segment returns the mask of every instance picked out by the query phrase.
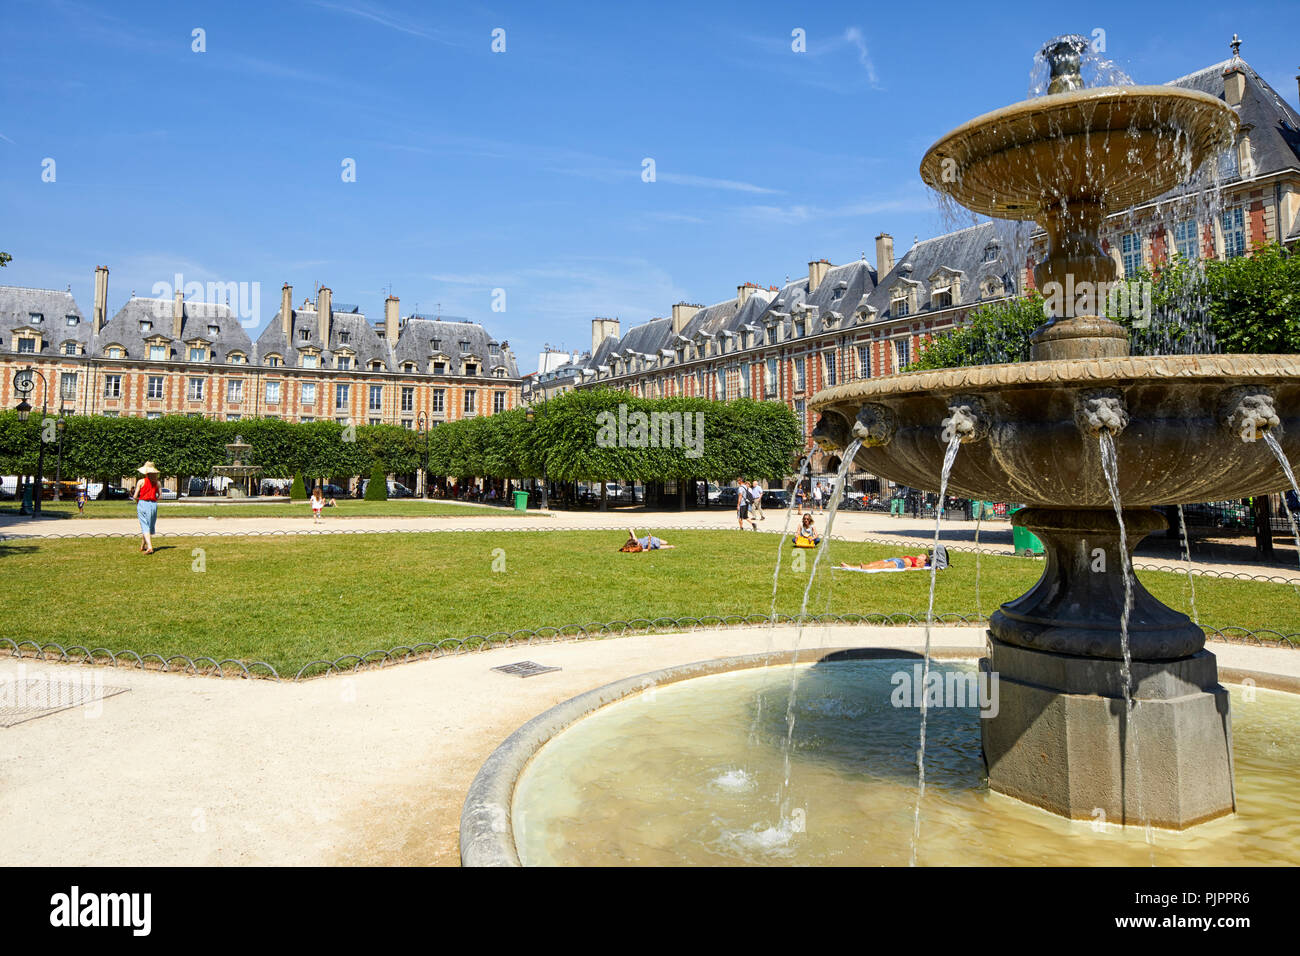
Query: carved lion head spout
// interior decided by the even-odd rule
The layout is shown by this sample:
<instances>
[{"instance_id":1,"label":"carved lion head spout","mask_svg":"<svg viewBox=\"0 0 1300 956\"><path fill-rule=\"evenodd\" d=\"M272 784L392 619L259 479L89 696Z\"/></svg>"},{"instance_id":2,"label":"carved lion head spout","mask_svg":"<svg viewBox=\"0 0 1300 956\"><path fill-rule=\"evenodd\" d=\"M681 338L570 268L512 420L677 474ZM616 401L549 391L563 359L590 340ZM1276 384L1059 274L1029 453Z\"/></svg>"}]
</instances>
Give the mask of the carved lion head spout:
<instances>
[{"instance_id":1,"label":"carved lion head spout","mask_svg":"<svg viewBox=\"0 0 1300 956\"><path fill-rule=\"evenodd\" d=\"M1116 389L1101 389L1085 392L1080 395L1075 407L1075 420L1082 431L1091 437L1099 437L1104 431L1116 438L1129 424L1129 417L1122 393Z\"/></svg>"},{"instance_id":2,"label":"carved lion head spout","mask_svg":"<svg viewBox=\"0 0 1300 956\"><path fill-rule=\"evenodd\" d=\"M819 447L828 452L841 450L847 447L852 439L849 422L843 415L835 411L827 410L820 417L812 433L812 438Z\"/></svg>"},{"instance_id":3,"label":"carved lion head spout","mask_svg":"<svg viewBox=\"0 0 1300 956\"><path fill-rule=\"evenodd\" d=\"M863 406L858 413L856 421L852 428L852 435L861 441L864 446L882 446L888 444L893 438L896 428L893 412L887 406L871 403Z\"/></svg>"},{"instance_id":4,"label":"carved lion head spout","mask_svg":"<svg viewBox=\"0 0 1300 956\"><path fill-rule=\"evenodd\" d=\"M1280 419L1275 410L1273 393L1269 388L1258 386L1240 386L1226 391L1221 402L1221 421L1226 428L1239 434L1243 441L1250 442L1258 440L1263 434L1280 425Z\"/></svg>"},{"instance_id":5,"label":"carved lion head spout","mask_svg":"<svg viewBox=\"0 0 1300 956\"><path fill-rule=\"evenodd\" d=\"M949 404L949 415L941 421L942 430L941 438L946 444L957 438L963 443L979 441L987 435L989 427L988 415L982 400L973 396L955 396Z\"/></svg>"}]
</instances>

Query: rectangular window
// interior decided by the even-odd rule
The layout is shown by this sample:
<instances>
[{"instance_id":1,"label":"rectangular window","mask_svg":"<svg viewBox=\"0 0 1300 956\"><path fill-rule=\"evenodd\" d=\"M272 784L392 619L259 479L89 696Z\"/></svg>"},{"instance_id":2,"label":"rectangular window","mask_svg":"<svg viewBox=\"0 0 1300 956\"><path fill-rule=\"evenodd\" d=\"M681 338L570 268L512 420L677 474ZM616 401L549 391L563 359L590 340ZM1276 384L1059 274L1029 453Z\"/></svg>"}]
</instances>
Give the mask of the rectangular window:
<instances>
[{"instance_id":1,"label":"rectangular window","mask_svg":"<svg viewBox=\"0 0 1300 956\"><path fill-rule=\"evenodd\" d=\"M824 352L825 381L827 386L835 386L837 383L837 370L836 353L833 351Z\"/></svg>"},{"instance_id":2,"label":"rectangular window","mask_svg":"<svg viewBox=\"0 0 1300 956\"><path fill-rule=\"evenodd\" d=\"M278 404L280 401L281 387L281 382L277 381L269 381L265 383L265 402L268 404Z\"/></svg>"},{"instance_id":3,"label":"rectangular window","mask_svg":"<svg viewBox=\"0 0 1300 956\"><path fill-rule=\"evenodd\" d=\"M168 347L164 345L151 345L149 351L149 358L154 361L165 360L168 358Z\"/></svg>"},{"instance_id":4,"label":"rectangular window","mask_svg":"<svg viewBox=\"0 0 1300 956\"><path fill-rule=\"evenodd\" d=\"M903 338L894 341L895 372L904 370L910 363L910 339Z\"/></svg>"},{"instance_id":5,"label":"rectangular window","mask_svg":"<svg viewBox=\"0 0 1300 956\"><path fill-rule=\"evenodd\" d=\"M795 405L795 411L799 424L801 439L806 438L807 425L806 420L806 406L804 400L796 400Z\"/></svg>"},{"instance_id":6,"label":"rectangular window","mask_svg":"<svg viewBox=\"0 0 1300 956\"><path fill-rule=\"evenodd\" d=\"M301 357L301 368L314 369L318 367L319 356L312 354L303 354Z\"/></svg>"},{"instance_id":7,"label":"rectangular window","mask_svg":"<svg viewBox=\"0 0 1300 956\"><path fill-rule=\"evenodd\" d=\"M201 347L191 347L189 350L189 362L202 362L205 358L205 349Z\"/></svg>"},{"instance_id":8,"label":"rectangular window","mask_svg":"<svg viewBox=\"0 0 1300 956\"><path fill-rule=\"evenodd\" d=\"M860 345L857 347L858 363L858 373L860 378L866 378L871 376L871 349L870 345Z\"/></svg>"},{"instance_id":9,"label":"rectangular window","mask_svg":"<svg viewBox=\"0 0 1300 956\"><path fill-rule=\"evenodd\" d=\"M104 376L104 398L116 399L121 397L121 376L114 374Z\"/></svg>"},{"instance_id":10,"label":"rectangular window","mask_svg":"<svg viewBox=\"0 0 1300 956\"><path fill-rule=\"evenodd\" d=\"M162 412L158 411L150 411L146 413L146 419L149 420L160 419L162 416Z\"/></svg>"},{"instance_id":11,"label":"rectangular window","mask_svg":"<svg viewBox=\"0 0 1300 956\"><path fill-rule=\"evenodd\" d=\"M776 357L766 359L765 394L769 397L777 395L779 390L778 366Z\"/></svg>"},{"instance_id":12,"label":"rectangular window","mask_svg":"<svg viewBox=\"0 0 1300 956\"><path fill-rule=\"evenodd\" d=\"M795 391L799 392L805 390L806 380L806 374L805 359L801 356L794 359L795 386Z\"/></svg>"},{"instance_id":13,"label":"rectangular window","mask_svg":"<svg viewBox=\"0 0 1300 956\"><path fill-rule=\"evenodd\" d=\"M36 338L24 337L18 339L18 351L20 354L27 353L35 353L36 349Z\"/></svg>"},{"instance_id":14,"label":"rectangular window","mask_svg":"<svg viewBox=\"0 0 1300 956\"><path fill-rule=\"evenodd\" d=\"M696 371L694 378L695 378L695 395L701 397L704 395L705 379L705 374L702 369Z\"/></svg>"},{"instance_id":15,"label":"rectangular window","mask_svg":"<svg viewBox=\"0 0 1300 956\"><path fill-rule=\"evenodd\" d=\"M336 359L336 367L340 370L351 370L351 358L346 356L338 356Z\"/></svg>"},{"instance_id":16,"label":"rectangular window","mask_svg":"<svg viewBox=\"0 0 1300 956\"><path fill-rule=\"evenodd\" d=\"M370 410L375 411L382 410L382 399L383 387L379 385L371 385L369 388L369 395L368 406Z\"/></svg>"},{"instance_id":17,"label":"rectangular window","mask_svg":"<svg viewBox=\"0 0 1300 956\"><path fill-rule=\"evenodd\" d=\"M441 375L446 373L446 362L442 361L435 361L432 365L433 373Z\"/></svg>"},{"instance_id":18,"label":"rectangular window","mask_svg":"<svg viewBox=\"0 0 1300 956\"><path fill-rule=\"evenodd\" d=\"M1175 224L1174 233L1176 249L1179 256L1189 260L1199 259L1200 255L1197 231L1197 223L1193 220L1185 220Z\"/></svg>"},{"instance_id":19,"label":"rectangular window","mask_svg":"<svg viewBox=\"0 0 1300 956\"><path fill-rule=\"evenodd\" d=\"M243 379L234 379L227 382L227 402L233 404L242 402Z\"/></svg>"},{"instance_id":20,"label":"rectangular window","mask_svg":"<svg viewBox=\"0 0 1300 956\"><path fill-rule=\"evenodd\" d=\"M478 368L476 364L468 363L465 366L465 375L470 376L478 375Z\"/></svg>"},{"instance_id":21,"label":"rectangular window","mask_svg":"<svg viewBox=\"0 0 1300 956\"><path fill-rule=\"evenodd\" d=\"M476 412L476 401L477 393L467 389L464 394L463 412L468 415Z\"/></svg>"},{"instance_id":22,"label":"rectangular window","mask_svg":"<svg viewBox=\"0 0 1300 956\"><path fill-rule=\"evenodd\" d=\"M76 327L79 323L79 317L75 315L66 315L66 325L69 327Z\"/></svg>"},{"instance_id":23,"label":"rectangular window","mask_svg":"<svg viewBox=\"0 0 1300 956\"><path fill-rule=\"evenodd\" d=\"M347 407L349 403L350 393L350 385L341 383L335 385L335 409L343 409Z\"/></svg>"},{"instance_id":24,"label":"rectangular window","mask_svg":"<svg viewBox=\"0 0 1300 956\"><path fill-rule=\"evenodd\" d=\"M739 396L747 399L750 395L750 389L751 363L746 362L740 367L739 384Z\"/></svg>"},{"instance_id":25,"label":"rectangular window","mask_svg":"<svg viewBox=\"0 0 1300 956\"><path fill-rule=\"evenodd\" d=\"M201 401L203 398L203 393L204 379L200 378L192 378L188 379L187 398L190 401Z\"/></svg>"},{"instance_id":26,"label":"rectangular window","mask_svg":"<svg viewBox=\"0 0 1300 956\"><path fill-rule=\"evenodd\" d=\"M895 317L903 317L908 315L910 311L910 304L908 298L900 298L891 300L891 314Z\"/></svg>"},{"instance_id":27,"label":"rectangular window","mask_svg":"<svg viewBox=\"0 0 1300 956\"><path fill-rule=\"evenodd\" d=\"M75 401L77 388L77 373L73 372L64 372L60 374L60 398L64 401Z\"/></svg>"},{"instance_id":28,"label":"rectangular window","mask_svg":"<svg viewBox=\"0 0 1300 956\"><path fill-rule=\"evenodd\" d=\"M147 399L152 400L161 400L164 396L164 377L160 376L149 376L147 380Z\"/></svg>"},{"instance_id":29,"label":"rectangular window","mask_svg":"<svg viewBox=\"0 0 1300 956\"><path fill-rule=\"evenodd\" d=\"M413 410L414 387L408 386L403 386L401 392L401 411L408 412Z\"/></svg>"},{"instance_id":30,"label":"rectangular window","mask_svg":"<svg viewBox=\"0 0 1300 956\"><path fill-rule=\"evenodd\" d=\"M724 370L718 369L715 374L715 398L723 400L727 399L726 386L726 378Z\"/></svg>"},{"instance_id":31,"label":"rectangular window","mask_svg":"<svg viewBox=\"0 0 1300 956\"><path fill-rule=\"evenodd\" d=\"M375 425L379 425L382 423L382 419L378 417L372 417L368 419L368 424L373 426Z\"/></svg>"},{"instance_id":32,"label":"rectangular window","mask_svg":"<svg viewBox=\"0 0 1300 956\"><path fill-rule=\"evenodd\" d=\"M1235 208L1222 213L1222 228L1224 239L1224 254L1227 259L1244 255L1246 246L1244 219L1244 214L1242 208Z\"/></svg>"},{"instance_id":33,"label":"rectangular window","mask_svg":"<svg viewBox=\"0 0 1300 956\"><path fill-rule=\"evenodd\" d=\"M226 415L226 421L237 421L241 420L241 414L236 413Z\"/></svg>"},{"instance_id":34,"label":"rectangular window","mask_svg":"<svg viewBox=\"0 0 1300 956\"><path fill-rule=\"evenodd\" d=\"M78 344L74 341L69 341L64 344L63 351L64 355L74 355L78 354Z\"/></svg>"},{"instance_id":35,"label":"rectangular window","mask_svg":"<svg viewBox=\"0 0 1300 956\"><path fill-rule=\"evenodd\" d=\"M444 403L445 395L445 390L440 388L436 388L432 390L432 411L437 412L443 412L445 409Z\"/></svg>"},{"instance_id":36,"label":"rectangular window","mask_svg":"<svg viewBox=\"0 0 1300 956\"><path fill-rule=\"evenodd\" d=\"M301 405L314 406L316 402L316 383L303 383L301 387Z\"/></svg>"},{"instance_id":37,"label":"rectangular window","mask_svg":"<svg viewBox=\"0 0 1300 956\"><path fill-rule=\"evenodd\" d=\"M506 393L501 391L497 391L493 393L493 414L502 413L505 409Z\"/></svg>"},{"instance_id":38,"label":"rectangular window","mask_svg":"<svg viewBox=\"0 0 1300 956\"><path fill-rule=\"evenodd\" d=\"M114 410L106 410L102 412L103 417L108 417L112 418L119 417L119 412Z\"/></svg>"},{"instance_id":39,"label":"rectangular window","mask_svg":"<svg viewBox=\"0 0 1300 956\"><path fill-rule=\"evenodd\" d=\"M1135 232L1121 236L1121 249L1124 272L1126 278L1134 278L1142 267L1142 244L1141 237Z\"/></svg>"}]
</instances>

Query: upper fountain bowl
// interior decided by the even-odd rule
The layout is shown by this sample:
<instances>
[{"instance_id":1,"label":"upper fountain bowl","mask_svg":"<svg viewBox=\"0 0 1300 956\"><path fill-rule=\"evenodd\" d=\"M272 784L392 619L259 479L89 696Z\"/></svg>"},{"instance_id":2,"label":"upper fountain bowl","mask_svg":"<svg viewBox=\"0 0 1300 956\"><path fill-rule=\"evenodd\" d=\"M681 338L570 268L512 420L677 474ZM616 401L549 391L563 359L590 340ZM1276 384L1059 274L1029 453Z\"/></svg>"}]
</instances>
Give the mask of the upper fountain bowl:
<instances>
[{"instance_id":1,"label":"upper fountain bowl","mask_svg":"<svg viewBox=\"0 0 1300 956\"><path fill-rule=\"evenodd\" d=\"M1103 211L1121 209L1151 199L1186 181L1207 157L1233 144L1239 120L1231 107L1207 93L1164 86L1128 86L1070 90L1014 104L973 119L944 136L928 150L919 168L923 182L977 213L1000 219L1041 220L1046 212L1063 204L1096 203Z\"/></svg>"}]
</instances>

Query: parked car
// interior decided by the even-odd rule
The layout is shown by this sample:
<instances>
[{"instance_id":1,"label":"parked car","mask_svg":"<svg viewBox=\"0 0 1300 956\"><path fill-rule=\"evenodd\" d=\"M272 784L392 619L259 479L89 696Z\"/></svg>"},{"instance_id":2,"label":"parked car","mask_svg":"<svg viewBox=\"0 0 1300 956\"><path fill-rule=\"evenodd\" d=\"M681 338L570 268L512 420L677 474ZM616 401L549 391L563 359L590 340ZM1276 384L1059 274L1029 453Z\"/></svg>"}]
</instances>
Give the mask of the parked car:
<instances>
[{"instance_id":1,"label":"parked car","mask_svg":"<svg viewBox=\"0 0 1300 956\"><path fill-rule=\"evenodd\" d=\"M322 486L322 494L327 498L342 498L350 496L348 492L344 487L333 484L326 484Z\"/></svg>"},{"instance_id":2,"label":"parked car","mask_svg":"<svg viewBox=\"0 0 1300 956\"><path fill-rule=\"evenodd\" d=\"M387 482L389 498L410 498L414 497L413 492L405 486L395 481L390 480ZM360 493L359 497L364 497L366 489L369 483L369 479L364 479L360 486Z\"/></svg>"},{"instance_id":3,"label":"parked car","mask_svg":"<svg viewBox=\"0 0 1300 956\"><path fill-rule=\"evenodd\" d=\"M763 492L761 500L761 506L765 509L788 509L790 502L789 493L783 489L768 489Z\"/></svg>"},{"instance_id":4,"label":"parked car","mask_svg":"<svg viewBox=\"0 0 1300 956\"><path fill-rule=\"evenodd\" d=\"M160 500L176 500L178 496L177 492L173 490L165 488L160 488L158 494Z\"/></svg>"},{"instance_id":5,"label":"parked car","mask_svg":"<svg viewBox=\"0 0 1300 956\"><path fill-rule=\"evenodd\" d=\"M87 493L90 500L128 500L132 497L131 493L122 487L95 482L90 482L87 487Z\"/></svg>"},{"instance_id":6,"label":"parked car","mask_svg":"<svg viewBox=\"0 0 1300 956\"><path fill-rule=\"evenodd\" d=\"M710 496L710 505L714 504L733 508L737 507L737 488L733 487L729 487L720 489L716 496Z\"/></svg>"}]
</instances>

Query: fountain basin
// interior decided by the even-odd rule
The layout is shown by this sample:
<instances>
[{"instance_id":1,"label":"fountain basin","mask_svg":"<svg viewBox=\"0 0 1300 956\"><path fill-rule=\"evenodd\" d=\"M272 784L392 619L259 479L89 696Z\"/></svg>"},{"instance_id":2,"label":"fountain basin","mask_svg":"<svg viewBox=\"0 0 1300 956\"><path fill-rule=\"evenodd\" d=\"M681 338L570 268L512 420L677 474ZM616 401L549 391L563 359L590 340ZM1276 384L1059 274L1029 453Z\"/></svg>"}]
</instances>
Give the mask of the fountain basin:
<instances>
[{"instance_id":1,"label":"fountain basin","mask_svg":"<svg viewBox=\"0 0 1300 956\"><path fill-rule=\"evenodd\" d=\"M919 658L897 650L818 650L816 663L800 664L790 794L795 812L778 818L776 806L791 670L748 658L702 662L694 680L677 668L630 678L566 702L526 724L484 764L465 804L460 834L465 865L574 864L601 865L904 865L908 862L916 780L915 747L920 715L915 708L894 706L895 673L912 673ZM1006 798L986 787L979 753L980 719L974 706L932 708L919 861L922 865L1203 865L1208 852L1218 865L1300 862L1300 821L1290 797L1289 781L1300 764L1300 745L1290 728L1300 716L1300 697L1268 689L1268 676L1239 674L1256 684L1250 696L1233 691L1241 812L1183 833L1158 831L1151 847L1140 832L1094 814L1074 822ZM968 657L935 662L936 672L973 672Z\"/></svg>"},{"instance_id":2,"label":"fountain basin","mask_svg":"<svg viewBox=\"0 0 1300 956\"><path fill-rule=\"evenodd\" d=\"M1106 210L1119 210L1161 194L1188 180L1205 156L1231 146L1239 122L1231 107L1207 93L1164 86L1083 88L1024 101L984 114L954 129L931 147L921 165L921 178L930 186L948 194L970 210L995 218L1040 220L1064 201L1097 202Z\"/></svg>"},{"instance_id":3,"label":"fountain basin","mask_svg":"<svg viewBox=\"0 0 1300 956\"><path fill-rule=\"evenodd\" d=\"M950 492L965 497L1059 507L1109 508L1113 505L1101 465L1098 431L1110 431L1120 464L1118 487L1125 508L1230 499L1286 489L1288 482L1262 435L1270 431L1291 460L1300 457L1300 355L1188 355L1029 362L906 373L847 383L818 393L811 403L822 416L812 436L825 450L843 450L855 436L864 438L855 467L912 487L936 491L946 448L944 420L951 419L953 406L967 406L975 423L956 458L949 481ZM1096 416L1109 405L1121 418Z\"/></svg>"}]
</instances>

